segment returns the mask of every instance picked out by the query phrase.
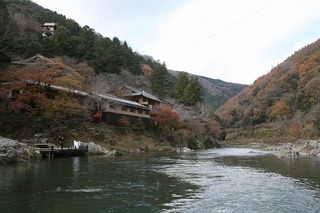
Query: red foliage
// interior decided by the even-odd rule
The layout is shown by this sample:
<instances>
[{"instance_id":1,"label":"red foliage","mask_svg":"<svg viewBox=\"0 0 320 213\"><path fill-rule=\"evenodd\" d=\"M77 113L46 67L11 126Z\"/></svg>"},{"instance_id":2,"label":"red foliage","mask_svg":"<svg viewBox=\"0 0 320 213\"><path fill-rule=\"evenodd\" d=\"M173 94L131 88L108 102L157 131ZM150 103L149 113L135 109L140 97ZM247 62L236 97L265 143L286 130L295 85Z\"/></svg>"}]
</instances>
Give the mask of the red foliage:
<instances>
[{"instance_id":1,"label":"red foliage","mask_svg":"<svg viewBox=\"0 0 320 213\"><path fill-rule=\"evenodd\" d=\"M176 127L179 126L179 121L180 117L178 113L172 110L169 106L163 105L157 107L156 111L151 112L151 116L154 116L156 124L156 126L172 127Z\"/></svg>"},{"instance_id":2,"label":"red foliage","mask_svg":"<svg viewBox=\"0 0 320 213\"><path fill-rule=\"evenodd\" d=\"M96 119L100 119L102 116L101 112L97 112L92 116Z\"/></svg>"},{"instance_id":3,"label":"red foliage","mask_svg":"<svg viewBox=\"0 0 320 213\"><path fill-rule=\"evenodd\" d=\"M14 101L10 103L10 106L12 110L18 113L21 113L27 116L30 116L35 115L38 110L40 110L40 105L41 101L46 97L42 94L39 94L27 91L29 92L20 93Z\"/></svg>"}]
</instances>

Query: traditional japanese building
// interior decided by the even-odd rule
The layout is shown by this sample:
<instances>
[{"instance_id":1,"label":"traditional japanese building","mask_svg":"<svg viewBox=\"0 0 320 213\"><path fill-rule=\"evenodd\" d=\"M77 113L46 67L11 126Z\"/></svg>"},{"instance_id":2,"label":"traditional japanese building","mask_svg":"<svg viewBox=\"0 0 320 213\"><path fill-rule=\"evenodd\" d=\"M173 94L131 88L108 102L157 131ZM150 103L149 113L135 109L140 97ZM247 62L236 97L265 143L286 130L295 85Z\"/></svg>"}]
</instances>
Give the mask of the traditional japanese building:
<instances>
[{"instance_id":1,"label":"traditional japanese building","mask_svg":"<svg viewBox=\"0 0 320 213\"><path fill-rule=\"evenodd\" d=\"M151 111L156 109L156 108L162 101L160 100L156 97L151 94L144 91L142 91L127 85L124 86L117 89L117 95L121 97L126 98L130 100L138 103L142 105L147 107Z\"/></svg>"},{"instance_id":2,"label":"traditional japanese building","mask_svg":"<svg viewBox=\"0 0 320 213\"><path fill-rule=\"evenodd\" d=\"M54 31L55 31L57 27L55 23L44 23L42 26L43 30L42 32L42 36L47 37L53 36L54 35Z\"/></svg>"}]
</instances>

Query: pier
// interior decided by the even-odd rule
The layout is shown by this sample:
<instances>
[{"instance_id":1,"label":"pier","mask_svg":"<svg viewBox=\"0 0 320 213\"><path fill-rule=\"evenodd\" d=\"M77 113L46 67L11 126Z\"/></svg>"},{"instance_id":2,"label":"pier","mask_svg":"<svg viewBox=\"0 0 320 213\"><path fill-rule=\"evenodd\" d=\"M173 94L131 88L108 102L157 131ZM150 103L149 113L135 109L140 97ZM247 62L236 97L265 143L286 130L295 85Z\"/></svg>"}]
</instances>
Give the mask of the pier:
<instances>
[{"instance_id":1,"label":"pier","mask_svg":"<svg viewBox=\"0 0 320 213\"><path fill-rule=\"evenodd\" d=\"M57 148L53 146L49 147L51 148L40 148L39 151L43 158L48 158L50 159L58 157L62 157L79 156L84 155L88 153L88 146L82 146L71 148Z\"/></svg>"}]
</instances>

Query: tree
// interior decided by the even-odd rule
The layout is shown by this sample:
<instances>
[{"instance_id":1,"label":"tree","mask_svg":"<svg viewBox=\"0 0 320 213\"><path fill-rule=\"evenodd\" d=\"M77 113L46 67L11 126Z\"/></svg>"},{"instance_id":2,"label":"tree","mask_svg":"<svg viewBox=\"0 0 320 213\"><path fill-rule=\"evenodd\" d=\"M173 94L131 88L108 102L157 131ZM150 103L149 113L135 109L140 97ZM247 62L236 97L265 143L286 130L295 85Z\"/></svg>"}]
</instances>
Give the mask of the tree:
<instances>
[{"instance_id":1,"label":"tree","mask_svg":"<svg viewBox=\"0 0 320 213\"><path fill-rule=\"evenodd\" d=\"M120 49L118 45L113 44L106 50L105 55L105 60L106 64L105 71L109 73L121 74L121 70L124 65L125 60L123 56L122 57L122 52L121 47Z\"/></svg>"},{"instance_id":2,"label":"tree","mask_svg":"<svg viewBox=\"0 0 320 213\"><path fill-rule=\"evenodd\" d=\"M10 49L14 46L15 40L16 39L18 35L18 31L17 27L13 21L13 19L10 19L6 6L6 4L4 1L0 1L0 47L0 52L2 52L7 53L9 49Z\"/></svg>"},{"instance_id":3,"label":"tree","mask_svg":"<svg viewBox=\"0 0 320 213\"><path fill-rule=\"evenodd\" d=\"M197 77L191 77L188 84L186 86L183 91L183 93L179 100L179 102L187 106L194 106L199 102L203 102L204 96L204 90L202 86L199 82Z\"/></svg>"},{"instance_id":4,"label":"tree","mask_svg":"<svg viewBox=\"0 0 320 213\"><path fill-rule=\"evenodd\" d=\"M153 65L153 72L151 75L151 88L154 94L158 95L160 98L164 97L168 94L172 87L172 81L169 73L167 69L165 63L161 64L158 62Z\"/></svg>"},{"instance_id":5,"label":"tree","mask_svg":"<svg viewBox=\"0 0 320 213\"><path fill-rule=\"evenodd\" d=\"M15 46L16 48L18 53L25 56L26 57L31 57L39 53L42 54L43 54L44 49L38 36L35 31L31 30L30 31L26 31L25 33L20 35L18 39L17 38Z\"/></svg>"},{"instance_id":6,"label":"tree","mask_svg":"<svg viewBox=\"0 0 320 213\"><path fill-rule=\"evenodd\" d=\"M93 59L94 53L94 47L96 35L94 29L93 29L86 25L81 30L78 36L77 37L77 53L79 58L84 59L90 60Z\"/></svg>"},{"instance_id":7,"label":"tree","mask_svg":"<svg viewBox=\"0 0 320 213\"><path fill-rule=\"evenodd\" d=\"M189 78L187 73L185 72L180 72L177 78L177 80L175 84L175 97L178 99L180 99L183 95L185 89L189 82Z\"/></svg>"},{"instance_id":8,"label":"tree","mask_svg":"<svg viewBox=\"0 0 320 213\"><path fill-rule=\"evenodd\" d=\"M53 39L59 44L60 50L63 55L74 56L75 56L75 48L76 44L75 40L72 36L70 30L63 26L59 26L55 32L54 36L50 39Z\"/></svg>"},{"instance_id":9,"label":"tree","mask_svg":"<svg viewBox=\"0 0 320 213\"><path fill-rule=\"evenodd\" d=\"M139 57L136 56L136 55L128 45L126 41L125 41L122 46L124 59L125 59L125 68L129 70L129 71L135 75L143 74L142 73L142 71L140 67Z\"/></svg>"},{"instance_id":10,"label":"tree","mask_svg":"<svg viewBox=\"0 0 320 213\"><path fill-rule=\"evenodd\" d=\"M169 106L163 105L157 107L156 111L152 112L151 111L151 116L154 116L155 121L156 125L156 128L160 126L166 128L174 128L178 126L179 126L179 121L180 117L178 113L172 110Z\"/></svg>"}]
</instances>

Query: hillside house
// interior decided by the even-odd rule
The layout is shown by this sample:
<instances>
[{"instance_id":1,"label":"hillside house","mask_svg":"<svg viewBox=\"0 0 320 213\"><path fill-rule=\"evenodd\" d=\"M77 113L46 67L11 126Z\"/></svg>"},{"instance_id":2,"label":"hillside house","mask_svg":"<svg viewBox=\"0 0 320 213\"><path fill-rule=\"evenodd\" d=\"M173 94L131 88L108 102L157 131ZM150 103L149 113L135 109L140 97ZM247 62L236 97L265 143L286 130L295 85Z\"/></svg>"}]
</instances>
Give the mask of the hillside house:
<instances>
[{"instance_id":1,"label":"hillside house","mask_svg":"<svg viewBox=\"0 0 320 213\"><path fill-rule=\"evenodd\" d=\"M140 104L147 107L148 109L152 111L156 109L156 108L162 101L157 98L149 93L137 89L127 85L121 87L116 90L118 92L116 92L118 96L125 98Z\"/></svg>"},{"instance_id":2,"label":"hillside house","mask_svg":"<svg viewBox=\"0 0 320 213\"><path fill-rule=\"evenodd\" d=\"M136 102L121 98L107 95L95 94L94 95L95 100L94 105L96 109L102 112L101 117L101 121L111 125L119 126L126 125L134 125L139 127L148 128L150 127L150 111L147 107ZM97 102L97 97L101 99Z\"/></svg>"},{"instance_id":3,"label":"hillside house","mask_svg":"<svg viewBox=\"0 0 320 213\"><path fill-rule=\"evenodd\" d=\"M89 93L69 87L60 86L45 82L46 77L39 78L37 72L33 79L30 79L29 76L25 76L26 78L15 79L21 82L25 82L29 87L21 90L10 90L7 97L11 99L16 98L19 94L23 93L33 87L38 87L37 91L45 95L46 98L55 101L57 96L60 96L64 92L79 100L79 103L86 107L93 113L93 117L96 122L101 121L111 125L122 126L120 125L130 126L134 125L135 126L145 128L149 128L151 123L150 118L150 112L156 108L161 102L158 98L148 93L129 86L122 86L117 91L116 96L112 96L111 94L107 94ZM60 69L60 64L41 55L38 54L26 60L12 62L12 64L21 66L32 65L40 65L44 64L52 66L57 66L57 69ZM6 86L3 83L2 86Z\"/></svg>"},{"instance_id":4,"label":"hillside house","mask_svg":"<svg viewBox=\"0 0 320 213\"><path fill-rule=\"evenodd\" d=\"M44 23L42 26L43 29L42 34L43 37L49 37L54 35L54 31L55 31L57 27L55 23Z\"/></svg>"}]
</instances>

